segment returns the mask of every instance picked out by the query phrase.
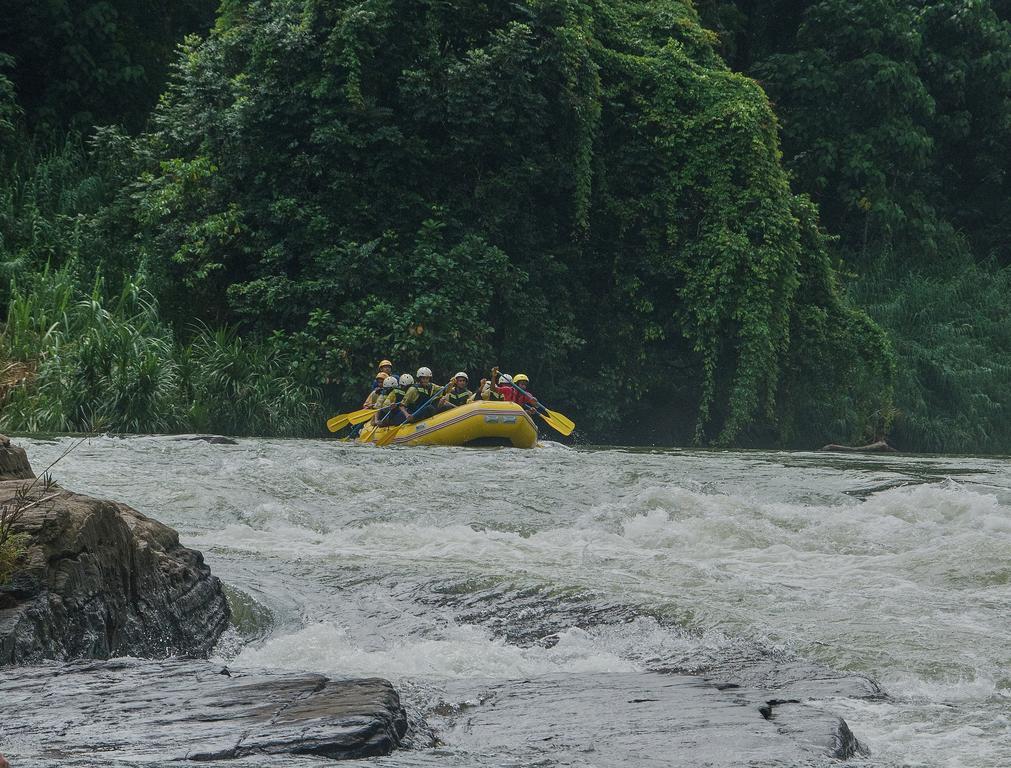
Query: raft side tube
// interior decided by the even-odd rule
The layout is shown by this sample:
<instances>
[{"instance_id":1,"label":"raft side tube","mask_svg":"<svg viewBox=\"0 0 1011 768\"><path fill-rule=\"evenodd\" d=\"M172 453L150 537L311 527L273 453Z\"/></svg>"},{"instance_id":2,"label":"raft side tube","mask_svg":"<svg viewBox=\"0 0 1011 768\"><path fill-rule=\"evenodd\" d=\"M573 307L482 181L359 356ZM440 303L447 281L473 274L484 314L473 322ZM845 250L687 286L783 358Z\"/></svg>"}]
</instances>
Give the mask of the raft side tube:
<instances>
[{"instance_id":1,"label":"raft side tube","mask_svg":"<svg viewBox=\"0 0 1011 768\"><path fill-rule=\"evenodd\" d=\"M537 427L527 413L520 405L506 401L479 401L438 413L419 422L404 424L397 427L381 427L377 429L371 425L363 430L357 441L363 443L374 442L392 429L398 433L386 445L421 445L460 446L472 444L504 444L519 448L533 448L537 441Z\"/></svg>"}]
</instances>

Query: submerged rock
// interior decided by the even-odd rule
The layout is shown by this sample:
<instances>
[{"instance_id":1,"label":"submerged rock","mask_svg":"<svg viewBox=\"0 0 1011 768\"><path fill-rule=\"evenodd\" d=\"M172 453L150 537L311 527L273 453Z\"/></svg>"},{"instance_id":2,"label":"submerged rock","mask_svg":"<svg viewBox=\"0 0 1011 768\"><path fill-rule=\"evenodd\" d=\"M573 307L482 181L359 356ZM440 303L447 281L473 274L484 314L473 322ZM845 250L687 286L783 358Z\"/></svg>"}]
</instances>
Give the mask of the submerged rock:
<instances>
[{"instance_id":1,"label":"submerged rock","mask_svg":"<svg viewBox=\"0 0 1011 768\"><path fill-rule=\"evenodd\" d=\"M898 450L890 445L885 440L879 440L863 446L850 446L838 444L829 444L822 447L820 451L837 452L856 452L865 453L898 452Z\"/></svg>"},{"instance_id":2,"label":"submerged rock","mask_svg":"<svg viewBox=\"0 0 1011 768\"><path fill-rule=\"evenodd\" d=\"M174 438L180 441L200 441L215 445L238 445L238 441L232 438L218 435L185 435Z\"/></svg>"},{"instance_id":3,"label":"submerged rock","mask_svg":"<svg viewBox=\"0 0 1011 768\"><path fill-rule=\"evenodd\" d=\"M56 663L6 670L0 685L0 701L4 701L3 737L23 755L38 759L68 759L100 753L104 762L117 758L143 761L220 760L259 754L312 755L338 759L383 756L397 747L407 731L407 718L392 684L380 679L337 681L316 674L231 670L204 661L186 660L153 661L117 659L110 661Z\"/></svg>"},{"instance_id":4,"label":"submerged rock","mask_svg":"<svg viewBox=\"0 0 1011 768\"><path fill-rule=\"evenodd\" d=\"M16 534L27 534L27 549L22 566L9 584L0 588L0 665L30 663L45 659L104 658L121 655L163 657L175 654L206 655L228 625L229 610L220 581L211 574L200 553L180 545L176 531L122 504L100 500L39 484L31 490L31 503L13 529ZM0 504L10 503L26 484L24 480L0 480Z\"/></svg>"},{"instance_id":5,"label":"submerged rock","mask_svg":"<svg viewBox=\"0 0 1011 768\"><path fill-rule=\"evenodd\" d=\"M685 735L662 758L678 757L664 764L723 766L752 765L808 765L812 755L840 760L866 754L866 748L856 737L845 720L830 707L833 700L846 698L874 700L885 698L879 686L863 675L837 672L821 665L768 650L747 640L739 640L711 654L703 645L699 652L664 659L651 653L639 660L646 670L628 676L628 685L653 693L627 697L629 705L653 702L660 710L642 719L634 708L627 712L636 733L654 732L656 740L664 739L663 708L676 713L676 733ZM495 585L480 591L449 579L438 583L434 592L419 593L420 598L457 609L460 623L490 626L512 643L525 647L554 647L572 627L589 628L628 626L635 633L670 632L672 637L691 634L676 626L667 626L630 605L614 602L589 590L560 594L541 587L514 591L510 585ZM611 727L621 717L619 693L611 693L605 713ZM571 676L559 698L575 701L581 694L577 676ZM601 685L619 692L622 678L603 676ZM596 752L603 753L604 738L588 727ZM635 754L634 765L646 765L641 756ZM471 718L466 724L469 730L481 721ZM543 717L531 715L541 729ZM625 736L619 732L614 738L618 744Z\"/></svg>"}]
</instances>

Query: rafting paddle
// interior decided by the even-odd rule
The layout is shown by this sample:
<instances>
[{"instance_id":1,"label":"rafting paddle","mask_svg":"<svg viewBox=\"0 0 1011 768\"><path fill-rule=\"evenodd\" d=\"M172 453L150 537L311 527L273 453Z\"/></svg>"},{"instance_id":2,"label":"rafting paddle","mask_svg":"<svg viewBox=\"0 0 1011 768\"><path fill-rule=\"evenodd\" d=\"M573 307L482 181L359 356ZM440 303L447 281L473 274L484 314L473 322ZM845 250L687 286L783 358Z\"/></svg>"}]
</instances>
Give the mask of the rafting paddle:
<instances>
[{"instance_id":1,"label":"rafting paddle","mask_svg":"<svg viewBox=\"0 0 1011 768\"><path fill-rule=\"evenodd\" d=\"M366 421L375 413L375 409L367 408L352 412L335 416L330 419L325 423L330 432L336 432L349 424L357 425Z\"/></svg>"},{"instance_id":2,"label":"rafting paddle","mask_svg":"<svg viewBox=\"0 0 1011 768\"><path fill-rule=\"evenodd\" d=\"M397 428L390 428L389 432L378 439L375 444L378 446L385 446L395 438L399 431L400 424ZM444 391L449 387L451 382L449 382L438 391L434 393L422 406L416 409L412 415L420 413L424 411L432 401L441 396Z\"/></svg>"},{"instance_id":3,"label":"rafting paddle","mask_svg":"<svg viewBox=\"0 0 1011 768\"><path fill-rule=\"evenodd\" d=\"M570 435L575 429L575 423L563 414L548 409L538 401L536 406L538 415L548 424L557 431L564 436ZM533 397L522 388L513 382L510 377L506 383L528 397Z\"/></svg>"}]
</instances>

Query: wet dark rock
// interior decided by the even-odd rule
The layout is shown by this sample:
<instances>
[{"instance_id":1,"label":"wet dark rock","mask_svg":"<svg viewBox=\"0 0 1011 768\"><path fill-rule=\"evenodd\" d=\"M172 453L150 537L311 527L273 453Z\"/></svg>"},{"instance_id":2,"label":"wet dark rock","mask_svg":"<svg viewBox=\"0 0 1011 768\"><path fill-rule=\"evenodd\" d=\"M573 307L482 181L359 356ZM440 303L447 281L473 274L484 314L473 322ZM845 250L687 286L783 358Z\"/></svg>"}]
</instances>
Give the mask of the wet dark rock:
<instances>
[{"instance_id":1,"label":"wet dark rock","mask_svg":"<svg viewBox=\"0 0 1011 768\"><path fill-rule=\"evenodd\" d=\"M31 479L35 477L24 449L11 443L8 437L0 434L0 481L5 480Z\"/></svg>"},{"instance_id":2,"label":"wet dark rock","mask_svg":"<svg viewBox=\"0 0 1011 768\"><path fill-rule=\"evenodd\" d=\"M160 657L179 654L205 656L228 625L229 610L220 581L211 574L200 553L180 545L177 532L123 504L91 498L54 487L45 491L37 485L31 495L38 503L27 509L13 531L29 536L24 565L9 584L0 589L0 665L30 663L46 659L103 658L121 655ZM0 504L10 501L24 480L0 481Z\"/></svg>"},{"instance_id":3,"label":"wet dark rock","mask_svg":"<svg viewBox=\"0 0 1011 768\"><path fill-rule=\"evenodd\" d=\"M181 441L202 441L214 445L239 445L235 439L228 437L216 435L188 435L175 438Z\"/></svg>"},{"instance_id":4,"label":"wet dark rock","mask_svg":"<svg viewBox=\"0 0 1011 768\"><path fill-rule=\"evenodd\" d=\"M838 444L829 444L822 447L820 451L839 452L858 452L862 453L899 452L893 447L883 440L879 440L863 446L849 446Z\"/></svg>"},{"instance_id":5,"label":"wet dark rock","mask_svg":"<svg viewBox=\"0 0 1011 768\"><path fill-rule=\"evenodd\" d=\"M195 660L150 661L133 659L56 663L6 670L0 682L0 701L4 702L3 737L19 751L8 756L17 763L17 753L37 759L78 757L101 753L103 761L118 759L170 761L178 760L211 761L255 755L309 755L338 759L361 758L388 754L400 744L407 730L407 720L398 695L390 683L382 679L334 680L315 674L236 670L222 674L222 666Z\"/></svg>"},{"instance_id":6,"label":"wet dark rock","mask_svg":"<svg viewBox=\"0 0 1011 768\"><path fill-rule=\"evenodd\" d=\"M790 737L835 759L844 760L859 755L866 755L867 751L855 737L845 720L818 707L795 700L770 700L759 709L766 720L775 724L779 733Z\"/></svg>"},{"instance_id":7,"label":"wet dark rock","mask_svg":"<svg viewBox=\"0 0 1011 768\"><path fill-rule=\"evenodd\" d=\"M707 671L706 681L721 690L747 692L748 697L763 696L767 698L757 708L763 718L774 724L779 733L814 750L840 760L866 754L866 750L853 733L844 719L819 703L837 698L880 699L883 695L878 685L864 675L838 673L815 663L795 659L743 654L728 663L714 666Z\"/></svg>"},{"instance_id":8,"label":"wet dark rock","mask_svg":"<svg viewBox=\"0 0 1011 768\"><path fill-rule=\"evenodd\" d=\"M713 755L699 748L678 755L681 763L723 765L717 757L725 741L755 731L754 719L764 720L782 737L806 753L845 759L866 752L843 718L819 704L836 698L883 699L880 688L865 675L840 673L816 663L771 652L747 641L742 641L708 656L703 650L672 664L672 659L641 659L650 672L643 674L643 692L653 685L659 696L629 698L629 705L654 701L660 706L673 706L678 697L684 697L678 709L685 714L688 729L700 738L716 739ZM434 595L418 590L413 597L458 609L460 621L488 626L513 644L550 647L558 642L559 633L574 627L586 629L631 623L644 615L639 608L611 601L591 591L553 594L540 587L516 589L507 583L490 585L487 589L462 588L450 579L435 585ZM649 673L662 674L670 682L657 686ZM703 733L707 717L713 717L713 735ZM674 626L666 626L670 632L684 631ZM737 736L729 726L734 723L738 729ZM740 749L750 748L743 740ZM701 692L711 688L713 695Z\"/></svg>"},{"instance_id":9,"label":"wet dark rock","mask_svg":"<svg viewBox=\"0 0 1011 768\"><path fill-rule=\"evenodd\" d=\"M519 752L511 755L518 765L536 763L546 743L558 756L592 754L588 761L598 765L633 765L637 768L704 765L713 768L783 765L824 765L826 758L843 759L858 752L858 744L843 721L807 704L764 700L765 692L747 688L720 690L698 678L643 672L540 676L529 680L488 683L477 705L458 711L432 712L430 716L444 741L460 751L505 749L492 741L504 721L510 724L509 744L529 744L529 753ZM464 682L447 684L447 697L460 698L453 685L467 686ZM661 752L648 745L665 744Z\"/></svg>"}]
</instances>

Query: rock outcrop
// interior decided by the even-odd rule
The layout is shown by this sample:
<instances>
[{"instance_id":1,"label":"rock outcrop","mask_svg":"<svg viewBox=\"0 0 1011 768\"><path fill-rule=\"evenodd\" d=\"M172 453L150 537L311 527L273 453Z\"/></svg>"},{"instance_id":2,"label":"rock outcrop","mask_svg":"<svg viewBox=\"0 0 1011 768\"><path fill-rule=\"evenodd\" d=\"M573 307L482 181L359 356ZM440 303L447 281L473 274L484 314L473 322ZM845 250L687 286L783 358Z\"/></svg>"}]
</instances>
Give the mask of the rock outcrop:
<instances>
[{"instance_id":1,"label":"rock outcrop","mask_svg":"<svg viewBox=\"0 0 1011 768\"><path fill-rule=\"evenodd\" d=\"M35 478L24 452L0 436L0 505L21 510L12 531L26 536L26 552L11 583L0 587L0 666L7 665L0 677L0 747L18 766L23 758L37 765L63 765L68 759L116 758L146 762L213 761L259 755L312 755L329 758L364 758L387 754L400 745L408 730L407 716L391 683L377 679L333 681L319 674L230 669L186 656L206 656L229 623L229 610L220 581L211 574L200 553L182 546L175 531L123 504L90 498Z\"/></svg>"},{"instance_id":2,"label":"rock outcrop","mask_svg":"<svg viewBox=\"0 0 1011 768\"><path fill-rule=\"evenodd\" d=\"M229 610L220 581L210 573L199 552L181 546L175 531L125 505L86 497L55 487L44 490L37 484L30 495L35 504L27 508L12 530L28 535L25 564L8 584L0 588L0 665L30 663L45 659L104 658L122 655L165 657L173 654L205 656L228 625ZM0 504L10 503L32 473L22 449L0 444L0 460L9 479L0 481Z\"/></svg>"},{"instance_id":3,"label":"rock outcrop","mask_svg":"<svg viewBox=\"0 0 1011 768\"><path fill-rule=\"evenodd\" d=\"M8 480L31 479L35 477L24 449L12 444L6 435L0 435L0 481Z\"/></svg>"},{"instance_id":4,"label":"rock outcrop","mask_svg":"<svg viewBox=\"0 0 1011 768\"><path fill-rule=\"evenodd\" d=\"M18 754L35 758L56 754L62 759L100 754L104 762L118 757L166 764L179 760L219 760L254 755L311 755L337 759L382 756L396 748L407 731L407 720L396 691L385 679L334 681L318 674L256 671L231 671L205 661L175 660L156 662L131 659L20 667L0 680L0 699L4 704L3 736L20 751L7 755L17 764Z\"/></svg>"}]
</instances>

